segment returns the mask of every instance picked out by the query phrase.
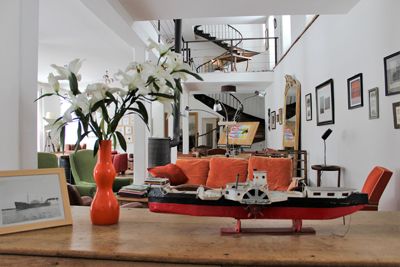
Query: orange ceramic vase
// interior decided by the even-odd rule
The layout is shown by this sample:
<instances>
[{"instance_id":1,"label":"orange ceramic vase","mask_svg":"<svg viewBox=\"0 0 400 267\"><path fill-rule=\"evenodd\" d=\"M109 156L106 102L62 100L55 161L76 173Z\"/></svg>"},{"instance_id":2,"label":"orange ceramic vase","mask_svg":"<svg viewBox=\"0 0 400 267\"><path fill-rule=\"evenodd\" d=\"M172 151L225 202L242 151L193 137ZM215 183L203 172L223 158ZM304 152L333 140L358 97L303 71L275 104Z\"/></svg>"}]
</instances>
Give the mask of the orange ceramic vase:
<instances>
[{"instance_id":1,"label":"orange ceramic vase","mask_svg":"<svg viewBox=\"0 0 400 267\"><path fill-rule=\"evenodd\" d=\"M113 184L116 174L112 161L111 154L111 140L102 140L100 142L98 156L98 161L94 169L94 178L97 186L96 193L92 202L90 211L91 219L92 223L96 225L110 225L118 223L119 217L119 205L117 200L113 192L112 188Z\"/></svg>"}]
</instances>

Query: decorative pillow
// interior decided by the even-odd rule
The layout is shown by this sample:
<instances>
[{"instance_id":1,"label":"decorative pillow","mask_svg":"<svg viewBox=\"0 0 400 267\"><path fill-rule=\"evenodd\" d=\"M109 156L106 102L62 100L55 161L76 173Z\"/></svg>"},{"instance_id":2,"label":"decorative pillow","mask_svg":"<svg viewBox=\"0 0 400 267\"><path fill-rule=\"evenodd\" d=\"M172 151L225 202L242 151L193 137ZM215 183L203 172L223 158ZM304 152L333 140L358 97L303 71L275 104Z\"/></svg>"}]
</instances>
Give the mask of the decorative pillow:
<instances>
[{"instance_id":1,"label":"decorative pillow","mask_svg":"<svg viewBox=\"0 0 400 267\"><path fill-rule=\"evenodd\" d=\"M253 156L249 158L248 171L249 179L253 180L253 170L255 169L259 171L267 171L267 178L269 190L286 191L292 180L292 160L288 158L274 158Z\"/></svg>"},{"instance_id":2,"label":"decorative pillow","mask_svg":"<svg viewBox=\"0 0 400 267\"><path fill-rule=\"evenodd\" d=\"M211 158L210 163L210 168L209 175L207 181L206 186L214 188L218 188L225 187L225 184L235 182L238 174L239 176L239 182L245 182L247 178L247 164L248 166L247 160L243 159L239 159L231 158L219 157L221 158Z\"/></svg>"},{"instance_id":3,"label":"decorative pillow","mask_svg":"<svg viewBox=\"0 0 400 267\"><path fill-rule=\"evenodd\" d=\"M193 158L195 159L179 159L176 161L176 165L181 169L188 179L187 184L202 185L206 185L206 183L209 171L209 159L199 159Z\"/></svg>"},{"instance_id":4,"label":"decorative pillow","mask_svg":"<svg viewBox=\"0 0 400 267\"><path fill-rule=\"evenodd\" d=\"M151 168L148 168L148 172L154 177L168 178L170 182L171 185L178 185L186 183L188 180L187 176L185 175L179 167L174 164L171 163L164 166L159 166Z\"/></svg>"}]
</instances>

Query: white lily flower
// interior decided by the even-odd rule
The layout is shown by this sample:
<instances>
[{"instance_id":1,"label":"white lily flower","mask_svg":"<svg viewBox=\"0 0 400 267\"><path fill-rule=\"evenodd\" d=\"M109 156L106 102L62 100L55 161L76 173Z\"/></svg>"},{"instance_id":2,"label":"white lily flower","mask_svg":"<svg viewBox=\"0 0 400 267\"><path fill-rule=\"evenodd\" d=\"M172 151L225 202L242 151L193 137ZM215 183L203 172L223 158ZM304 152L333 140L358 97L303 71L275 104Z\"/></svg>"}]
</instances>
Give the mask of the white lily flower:
<instances>
[{"instance_id":1,"label":"white lily flower","mask_svg":"<svg viewBox=\"0 0 400 267\"><path fill-rule=\"evenodd\" d=\"M72 104L64 113L63 116L63 120L68 123L71 122L72 122L72 117L71 113L75 110Z\"/></svg>"},{"instance_id":2,"label":"white lily flower","mask_svg":"<svg viewBox=\"0 0 400 267\"><path fill-rule=\"evenodd\" d=\"M68 69L64 67L58 66L59 65L52 64L51 67L52 67L58 72L59 76L58 75L60 81L61 80L68 80L69 78L70 73Z\"/></svg>"},{"instance_id":3,"label":"white lily flower","mask_svg":"<svg viewBox=\"0 0 400 267\"><path fill-rule=\"evenodd\" d=\"M131 75L127 73L120 70L115 74L116 79L119 76L123 78L120 81L121 85L125 87L128 87L129 91L131 91L135 89L137 89L142 92L145 92L146 90L145 82L142 78L142 77L139 73L135 72Z\"/></svg>"},{"instance_id":4,"label":"white lily flower","mask_svg":"<svg viewBox=\"0 0 400 267\"><path fill-rule=\"evenodd\" d=\"M135 70L135 72L139 64L136 62L132 62L130 63L129 63L125 70L125 72L127 72L131 70Z\"/></svg>"},{"instance_id":5,"label":"white lily flower","mask_svg":"<svg viewBox=\"0 0 400 267\"><path fill-rule=\"evenodd\" d=\"M53 73L49 73L48 78L48 82L55 92L58 93L60 90L60 85L58 81L57 77L55 77Z\"/></svg>"},{"instance_id":6,"label":"white lily flower","mask_svg":"<svg viewBox=\"0 0 400 267\"><path fill-rule=\"evenodd\" d=\"M78 75L78 73L82 65L82 62L85 60L81 60L77 58L70 62L68 66L68 70L76 75Z\"/></svg>"},{"instance_id":7,"label":"white lily flower","mask_svg":"<svg viewBox=\"0 0 400 267\"><path fill-rule=\"evenodd\" d=\"M160 55L162 57L172 52L171 51L172 44L159 44L154 41L153 40L149 38L148 41L149 43L148 48L149 50L154 49L156 49Z\"/></svg>"},{"instance_id":8,"label":"white lily flower","mask_svg":"<svg viewBox=\"0 0 400 267\"><path fill-rule=\"evenodd\" d=\"M85 92L88 96L91 96L91 102L94 102L91 104L93 104L105 98L106 96L106 92L108 91L108 87L106 84L102 83L92 83L94 84L89 84L86 89Z\"/></svg>"},{"instance_id":9,"label":"white lily flower","mask_svg":"<svg viewBox=\"0 0 400 267\"><path fill-rule=\"evenodd\" d=\"M75 59L69 63L67 68L53 64L50 66L52 67L58 72L59 76L59 80L68 80L71 75L71 73L74 73L77 78L78 81L82 80L81 79L81 75L78 73L82 65L83 60L77 59Z\"/></svg>"}]
</instances>

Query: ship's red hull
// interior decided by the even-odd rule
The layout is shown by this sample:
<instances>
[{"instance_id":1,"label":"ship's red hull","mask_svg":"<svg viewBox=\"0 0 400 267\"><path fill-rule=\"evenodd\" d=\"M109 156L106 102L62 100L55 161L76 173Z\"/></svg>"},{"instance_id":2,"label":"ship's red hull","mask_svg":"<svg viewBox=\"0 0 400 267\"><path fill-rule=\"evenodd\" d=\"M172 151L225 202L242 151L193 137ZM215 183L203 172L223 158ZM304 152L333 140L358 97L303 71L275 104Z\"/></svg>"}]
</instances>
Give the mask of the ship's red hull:
<instances>
[{"instance_id":1,"label":"ship's red hull","mask_svg":"<svg viewBox=\"0 0 400 267\"><path fill-rule=\"evenodd\" d=\"M333 219L345 216L355 212L363 208L366 205L357 205L337 207L275 207L271 206L267 207L253 206L226 206L202 205L161 202L149 202L149 208L151 212L170 213L197 216L228 217L239 219L270 219L315 220Z\"/></svg>"}]
</instances>

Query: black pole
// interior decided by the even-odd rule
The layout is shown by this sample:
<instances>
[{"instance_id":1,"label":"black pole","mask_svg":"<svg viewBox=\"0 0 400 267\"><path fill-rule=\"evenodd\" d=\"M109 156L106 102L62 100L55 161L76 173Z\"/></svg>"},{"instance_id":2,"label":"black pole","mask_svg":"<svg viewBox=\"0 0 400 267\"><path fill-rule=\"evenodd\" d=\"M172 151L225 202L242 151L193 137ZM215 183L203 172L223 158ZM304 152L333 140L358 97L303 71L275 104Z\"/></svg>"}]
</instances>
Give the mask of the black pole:
<instances>
[{"instance_id":1,"label":"black pole","mask_svg":"<svg viewBox=\"0 0 400 267\"><path fill-rule=\"evenodd\" d=\"M174 116L173 127L173 138L170 143L170 146L173 147L178 146L180 142L180 93L178 90L175 95L173 112ZM175 53L181 53L182 43L182 20L180 19L176 19L174 20L175 26L175 45L174 49ZM176 81L180 83L180 80Z\"/></svg>"}]
</instances>

